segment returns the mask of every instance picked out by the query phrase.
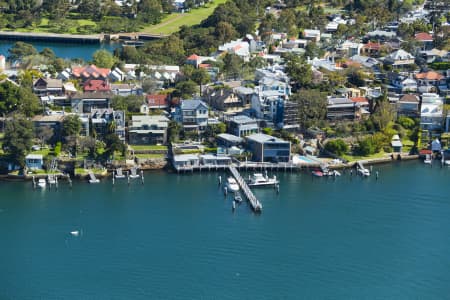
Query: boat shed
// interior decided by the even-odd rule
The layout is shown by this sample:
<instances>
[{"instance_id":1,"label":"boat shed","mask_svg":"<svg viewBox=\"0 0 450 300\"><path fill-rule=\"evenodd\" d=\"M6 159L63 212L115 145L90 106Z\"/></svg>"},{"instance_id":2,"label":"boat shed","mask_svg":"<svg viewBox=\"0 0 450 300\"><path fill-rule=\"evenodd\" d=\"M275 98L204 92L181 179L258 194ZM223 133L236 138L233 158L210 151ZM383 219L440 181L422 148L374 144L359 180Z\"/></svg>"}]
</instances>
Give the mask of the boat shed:
<instances>
[{"instance_id":1,"label":"boat shed","mask_svg":"<svg viewBox=\"0 0 450 300\"><path fill-rule=\"evenodd\" d=\"M402 148L403 146L401 141L398 135L395 135L392 137L391 144L394 153L400 153L402 152Z\"/></svg>"},{"instance_id":2,"label":"boat shed","mask_svg":"<svg viewBox=\"0 0 450 300\"><path fill-rule=\"evenodd\" d=\"M43 161L43 155L39 154L28 154L25 158L25 164L28 169L34 170L39 169L43 169L44 162Z\"/></svg>"}]
</instances>

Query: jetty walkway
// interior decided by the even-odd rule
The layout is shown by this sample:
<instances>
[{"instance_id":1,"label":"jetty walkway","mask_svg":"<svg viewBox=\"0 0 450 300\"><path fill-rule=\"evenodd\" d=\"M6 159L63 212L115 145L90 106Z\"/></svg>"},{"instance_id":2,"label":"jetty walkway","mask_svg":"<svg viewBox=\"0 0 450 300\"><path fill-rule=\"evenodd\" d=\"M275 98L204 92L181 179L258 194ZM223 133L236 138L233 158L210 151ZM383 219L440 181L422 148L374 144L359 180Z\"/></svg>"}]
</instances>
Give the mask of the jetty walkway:
<instances>
[{"instance_id":1,"label":"jetty walkway","mask_svg":"<svg viewBox=\"0 0 450 300\"><path fill-rule=\"evenodd\" d=\"M261 204L254 195L247 184L238 171L234 166L230 165L228 169L234 177L238 183L241 189L250 203L252 208L255 212L261 212L262 210L262 206Z\"/></svg>"}]
</instances>

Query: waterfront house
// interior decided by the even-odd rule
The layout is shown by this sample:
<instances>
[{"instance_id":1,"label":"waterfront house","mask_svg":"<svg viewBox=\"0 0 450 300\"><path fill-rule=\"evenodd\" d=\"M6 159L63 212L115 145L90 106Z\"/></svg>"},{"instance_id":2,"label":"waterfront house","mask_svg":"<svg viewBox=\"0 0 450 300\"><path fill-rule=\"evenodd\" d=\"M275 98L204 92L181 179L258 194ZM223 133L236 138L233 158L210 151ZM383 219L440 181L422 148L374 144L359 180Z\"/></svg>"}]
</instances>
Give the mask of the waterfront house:
<instances>
[{"instance_id":1,"label":"waterfront house","mask_svg":"<svg viewBox=\"0 0 450 300\"><path fill-rule=\"evenodd\" d=\"M433 131L437 131L442 129L443 117L443 101L439 96L435 94L431 94L427 93L422 95L422 100L420 116L420 128L423 130Z\"/></svg>"},{"instance_id":2,"label":"waterfront house","mask_svg":"<svg viewBox=\"0 0 450 300\"><path fill-rule=\"evenodd\" d=\"M125 141L125 115L124 111L114 110L110 108L104 108L100 109L92 109L90 113L90 119L92 126L91 130L95 130L96 133L101 136L104 136L112 131L118 136L120 140Z\"/></svg>"},{"instance_id":3,"label":"waterfront house","mask_svg":"<svg viewBox=\"0 0 450 300\"><path fill-rule=\"evenodd\" d=\"M291 153L291 143L287 141L268 135L261 133L256 133L258 134L253 134L246 137L246 142L248 150L253 153L252 160L260 162L289 162Z\"/></svg>"},{"instance_id":4,"label":"waterfront house","mask_svg":"<svg viewBox=\"0 0 450 300\"><path fill-rule=\"evenodd\" d=\"M33 83L33 91L36 95L41 96L49 96L47 95L61 96L63 93L63 87L62 80L58 79L44 78L37 78Z\"/></svg>"},{"instance_id":5,"label":"waterfront house","mask_svg":"<svg viewBox=\"0 0 450 300\"><path fill-rule=\"evenodd\" d=\"M195 167L200 165L200 160L198 155L190 154L179 154L173 156L172 162L175 169L184 168L188 168Z\"/></svg>"},{"instance_id":6,"label":"waterfront house","mask_svg":"<svg viewBox=\"0 0 450 300\"><path fill-rule=\"evenodd\" d=\"M232 117L228 120L227 124L228 132L238 137L242 137L253 134L259 132L259 127L257 121L245 115L239 115Z\"/></svg>"},{"instance_id":7,"label":"waterfront house","mask_svg":"<svg viewBox=\"0 0 450 300\"><path fill-rule=\"evenodd\" d=\"M153 145L160 144L167 144L167 131L169 120L167 117L159 115L145 116L138 116L134 115L136 116L132 116L131 124L129 126L129 143L139 145L149 144Z\"/></svg>"},{"instance_id":8,"label":"waterfront house","mask_svg":"<svg viewBox=\"0 0 450 300\"><path fill-rule=\"evenodd\" d=\"M359 109L359 105L358 102L355 102L348 98L339 98L331 97L326 101L328 101L327 108L327 119L332 120L353 120L356 118L356 114Z\"/></svg>"},{"instance_id":9,"label":"waterfront house","mask_svg":"<svg viewBox=\"0 0 450 300\"><path fill-rule=\"evenodd\" d=\"M180 105L176 109L174 117L176 121L182 124L184 130L191 131L199 131L201 132L205 130L207 125L209 108L207 104L201 100L196 99L192 100L182 100Z\"/></svg>"},{"instance_id":10,"label":"waterfront house","mask_svg":"<svg viewBox=\"0 0 450 300\"><path fill-rule=\"evenodd\" d=\"M53 131L53 135L50 139L51 142L55 142L61 139L62 128L62 124L65 117L64 113L60 112L62 113L50 113L47 115L37 115L32 118L33 125L35 129L35 130L41 127L47 127L52 129Z\"/></svg>"},{"instance_id":11,"label":"waterfront house","mask_svg":"<svg viewBox=\"0 0 450 300\"><path fill-rule=\"evenodd\" d=\"M201 154L203 155L199 155L200 163L201 165L220 166L226 166L231 164L231 158L227 156L222 155L206 154Z\"/></svg>"},{"instance_id":12,"label":"waterfront house","mask_svg":"<svg viewBox=\"0 0 450 300\"><path fill-rule=\"evenodd\" d=\"M80 80L85 81L89 79L95 79L106 80L111 71L110 69L106 68L100 68L92 64L93 65L78 67L72 67L71 73L73 78L78 79L82 79Z\"/></svg>"},{"instance_id":13,"label":"waterfront house","mask_svg":"<svg viewBox=\"0 0 450 300\"><path fill-rule=\"evenodd\" d=\"M25 158L25 165L27 169L34 170L43 169L44 163L42 154L28 154Z\"/></svg>"},{"instance_id":14,"label":"waterfront house","mask_svg":"<svg viewBox=\"0 0 450 300\"><path fill-rule=\"evenodd\" d=\"M413 94L406 94L401 97L397 103L397 115L400 116L414 117L418 117L419 115L420 100L417 95Z\"/></svg>"},{"instance_id":15,"label":"waterfront house","mask_svg":"<svg viewBox=\"0 0 450 300\"><path fill-rule=\"evenodd\" d=\"M239 146L243 143L244 139L235 135L226 133L221 133L223 134L218 134L216 138L217 138L217 143L219 147L228 148Z\"/></svg>"}]
</instances>

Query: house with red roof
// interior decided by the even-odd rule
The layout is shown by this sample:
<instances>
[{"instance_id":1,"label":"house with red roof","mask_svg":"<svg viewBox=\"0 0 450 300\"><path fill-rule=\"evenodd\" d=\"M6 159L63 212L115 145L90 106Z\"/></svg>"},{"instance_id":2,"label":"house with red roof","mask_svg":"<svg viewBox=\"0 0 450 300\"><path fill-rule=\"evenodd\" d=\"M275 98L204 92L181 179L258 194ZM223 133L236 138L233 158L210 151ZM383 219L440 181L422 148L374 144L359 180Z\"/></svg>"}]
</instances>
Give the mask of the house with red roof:
<instances>
[{"instance_id":1,"label":"house with red roof","mask_svg":"<svg viewBox=\"0 0 450 300\"><path fill-rule=\"evenodd\" d=\"M434 40L431 34L425 32L422 32L415 34L415 40L423 44L422 50L430 50L433 48L433 44Z\"/></svg>"},{"instance_id":2,"label":"house with red roof","mask_svg":"<svg viewBox=\"0 0 450 300\"><path fill-rule=\"evenodd\" d=\"M147 95L146 96L146 102L149 110L164 110L168 108L169 106L169 96L164 94L149 94Z\"/></svg>"},{"instance_id":3,"label":"house with red roof","mask_svg":"<svg viewBox=\"0 0 450 300\"><path fill-rule=\"evenodd\" d=\"M83 88L84 92L109 92L111 91L111 87L109 83L108 82L103 80L89 79L84 83Z\"/></svg>"},{"instance_id":4,"label":"house with red roof","mask_svg":"<svg viewBox=\"0 0 450 300\"><path fill-rule=\"evenodd\" d=\"M440 81L445 81L445 76L435 71L426 71L428 72L424 72L416 74L415 73L415 78L416 78L419 84L434 85L440 85L438 84L442 82Z\"/></svg>"},{"instance_id":5,"label":"house with red roof","mask_svg":"<svg viewBox=\"0 0 450 300\"><path fill-rule=\"evenodd\" d=\"M201 57L195 54L192 54L186 58L186 64L188 64L192 65L197 68L201 62Z\"/></svg>"},{"instance_id":6,"label":"house with red roof","mask_svg":"<svg viewBox=\"0 0 450 300\"><path fill-rule=\"evenodd\" d=\"M97 79L106 80L111 71L110 69L106 68L100 68L94 65L88 65L90 66L76 67L72 67L72 76L77 79L80 79L84 81L90 79Z\"/></svg>"},{"instance_id":7,"label":"house with red roof","mask_svg":"<svg viewBox=\"0 0 450 300\"><path fill-rule=\"evenodd\" d=\"M363 54L373 57L377 57L380 56L381 46L381 44L377 42L372 42L370 41L362 47L362 50Z\"/></svg>"}]
</instances>

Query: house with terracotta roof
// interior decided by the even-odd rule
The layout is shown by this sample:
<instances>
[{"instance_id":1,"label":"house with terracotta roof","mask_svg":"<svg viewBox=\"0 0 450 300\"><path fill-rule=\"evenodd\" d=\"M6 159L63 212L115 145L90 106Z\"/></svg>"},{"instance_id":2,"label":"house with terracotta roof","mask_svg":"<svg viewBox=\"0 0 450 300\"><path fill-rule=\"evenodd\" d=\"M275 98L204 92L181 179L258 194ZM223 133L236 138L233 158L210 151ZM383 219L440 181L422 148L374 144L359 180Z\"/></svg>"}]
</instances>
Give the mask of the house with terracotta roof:
<instances>
[{"instance_id":1,"label":"house with terracotta roof","mask_svg":"<svg viewBox=\"0 0 450 300\"><path fill-rule=\"evenodd\" d=\"M94 65L88 65L90 66L76 67L72 67L72 76L76 79L80 79L84 81L90 79L97 79L106 80L111 71L110 69L106 68L100 68Z\"/></svg>"},{"instance_id":2,"label":"house with terracotta roof","mask_svg":"<svg viewBox=\"0 0 450 300\"><path fill-rule=\"evenodd\" d=\"M368 43L363 45L362 49L362 53L369 56L374 57L379 57L381 49L381 44L378 42L373 42L369 41Z\"/></svg>"},{"instance_id":3,"label":"house with terracotta roof","mask_svg":"<svg viewBox=\"0 0 450 300\"><path fill-rule=\"evenodd\" d=\"M415 78L416 78L419 85L438 86L444 84L445 84L445 76L435 71L426 71L428 72L424 72L416 74L415 73Z\"/></svg>"},{"instance_id":4,"label":"house with terracotta roof","mask_svg":"<svg viewBox=\"0 0 450 300\"><path fill-rule=\"evenodd\" d=\"M422 44L422 50L429 50L433 48L433 44L434 40L431 34L425 32L421 32L416 34L415 35L415 40Z\"/></svg>"},{"instance_id":5,"label":"house with terracotta roof","mask_svg":"<svg viewBox=\"0 0 450 300\"><path fill-rule=\"evenodd\" d=\"M89 79L83 84L83 88L84 92L107 92L111 91L111 87L109 83L107 81L94 79Z\"/></svg>"},{"instance_id":6,"label":"house with terracotta roof","mask_svg":"<svg viewBox=\"0 0 450 300\"><path fill-rule=\"evenodd\" d=\"M146 100L147 108L150 110L163 110L168 109L169 105L169 96L166 94L150 94L146 95Z\"/></svg>"}]
</instances>

